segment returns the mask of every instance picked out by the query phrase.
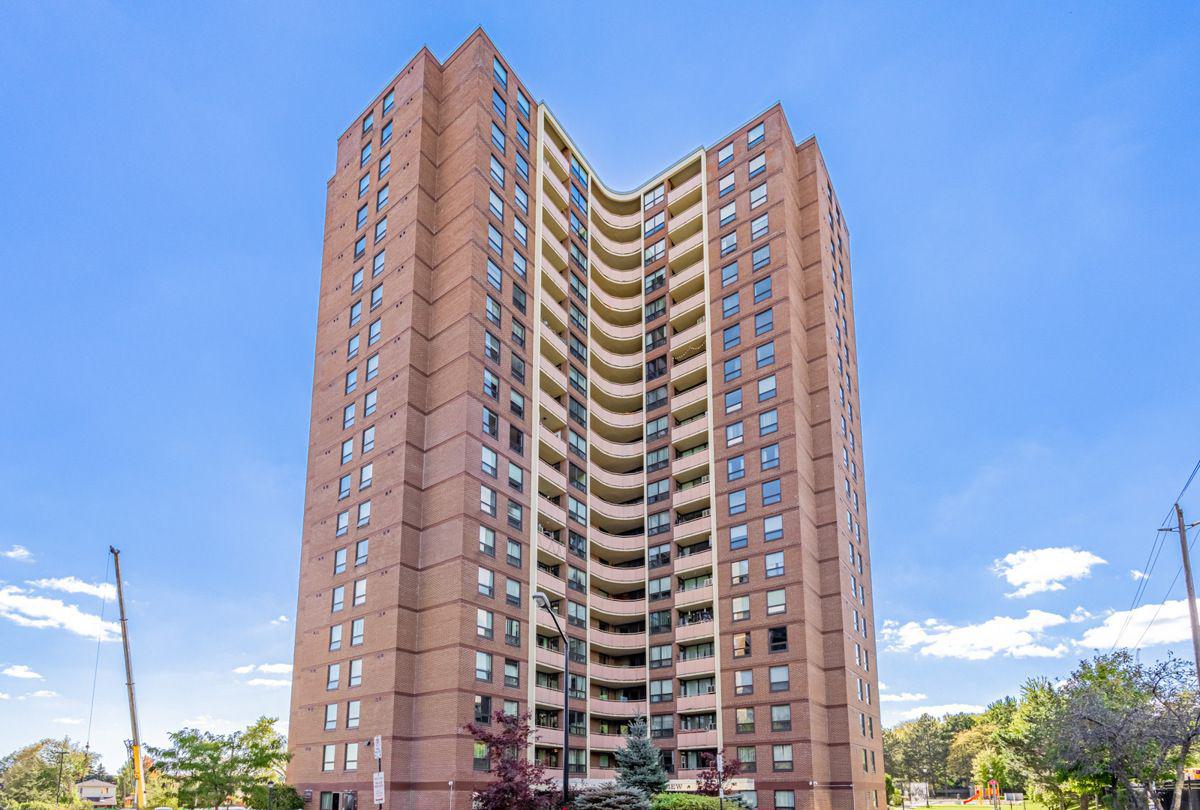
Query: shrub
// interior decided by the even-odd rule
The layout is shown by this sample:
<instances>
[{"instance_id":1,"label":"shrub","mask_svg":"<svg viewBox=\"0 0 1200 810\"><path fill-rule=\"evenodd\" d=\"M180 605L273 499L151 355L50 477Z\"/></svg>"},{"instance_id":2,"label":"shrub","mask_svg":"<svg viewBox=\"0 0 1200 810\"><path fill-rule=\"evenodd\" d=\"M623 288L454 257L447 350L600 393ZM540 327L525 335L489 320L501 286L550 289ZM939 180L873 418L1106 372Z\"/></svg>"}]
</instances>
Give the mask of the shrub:
<instances>
[{"instance_id":1,"label":"shrub","mask_svg":"<svg viewBox=\"0 0 1200 810\"><path fill-rule=\"evenodd\" d=\"M646 794L637 789L619 786L612 782L583 790L576 795L572 802L572 810L649 810L650 806Z\"/></svg>"},{"instance_id":2,"label":"shrub","mask_svg":"<svg viewBox=\"0 0 1200 810\"><path fill-rule=\"evenodd\" d=\"M719 810L719 798L687 793L660 793L653 797L650 804L650 810ZM737 810L744 807L740 800L726 796L724 803L725 810Z\"/></svg>"}]
</instances>

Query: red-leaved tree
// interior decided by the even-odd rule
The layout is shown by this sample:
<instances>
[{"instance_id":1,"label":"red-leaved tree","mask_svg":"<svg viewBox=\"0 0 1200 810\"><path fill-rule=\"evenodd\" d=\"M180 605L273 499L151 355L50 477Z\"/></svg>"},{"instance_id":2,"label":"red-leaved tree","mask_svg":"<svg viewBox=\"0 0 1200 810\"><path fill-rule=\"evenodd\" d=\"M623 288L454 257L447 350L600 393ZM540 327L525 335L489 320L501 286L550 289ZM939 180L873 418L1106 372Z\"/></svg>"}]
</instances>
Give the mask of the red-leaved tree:
<instances>
[{"instance_id":1,"label":"red-leaved tree","mask_svg":"<svg viewBox=\"0 0 1200 810\"><path fill-rule=\"evenodd\" d=\"M698 786L697 793L706 796L719 796L723 785L727 793L729 789L729 783L741 773L741 762L737 759L723 758L723 768L718 769L716 755L704 752L701 759L705 766L698 775Z\"/></svg>"},{"instance_id":2,"label":"red-leaved tree","mask_svg":"<svg viewBox=\"0 0 1200 810\"><path fill-rule=\"evenodd\" d=\"M526 750L534 735L530 722L531 714L511 715L497 709L494 715L494 725L472 722L465 727L476 742L486 745L490 771L495 778L478 794L478 810L545 810L552 807L558 791L552 787L541 764L526 757Z\"/></svg>"}]
</instances>

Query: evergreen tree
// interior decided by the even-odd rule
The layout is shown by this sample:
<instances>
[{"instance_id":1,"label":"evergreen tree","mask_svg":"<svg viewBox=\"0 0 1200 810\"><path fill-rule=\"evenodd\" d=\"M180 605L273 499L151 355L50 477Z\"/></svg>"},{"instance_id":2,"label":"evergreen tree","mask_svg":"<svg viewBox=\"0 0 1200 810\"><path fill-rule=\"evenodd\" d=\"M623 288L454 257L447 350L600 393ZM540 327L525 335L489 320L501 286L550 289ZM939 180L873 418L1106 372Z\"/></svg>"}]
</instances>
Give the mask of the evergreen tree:
<instances>
[{"instance_id":1,"label":"evergreen tree","mask_svg":"<svg viewBox=\"0 0 1200 810\"><path fill-rule=\"evenodd\" d=\"M638 717L627 727L625 746L615 753L619 772L617 781L620 786L638 789L650 797L665 790L667 786L667 776L662 764L660 751L649 739L645 717Z\"/></svg>"},{"instance_id":2,"label":"evergreen tree","mask_svg":"<svg viewBox=\"0 0 1200 810\"><path fill-rule=\"evenodd\" d=\"M609 783L585 789L577 794L572 801L572 810L649 810L649 802L645 793L637 789Z\"/></svg>"}]
</instances>

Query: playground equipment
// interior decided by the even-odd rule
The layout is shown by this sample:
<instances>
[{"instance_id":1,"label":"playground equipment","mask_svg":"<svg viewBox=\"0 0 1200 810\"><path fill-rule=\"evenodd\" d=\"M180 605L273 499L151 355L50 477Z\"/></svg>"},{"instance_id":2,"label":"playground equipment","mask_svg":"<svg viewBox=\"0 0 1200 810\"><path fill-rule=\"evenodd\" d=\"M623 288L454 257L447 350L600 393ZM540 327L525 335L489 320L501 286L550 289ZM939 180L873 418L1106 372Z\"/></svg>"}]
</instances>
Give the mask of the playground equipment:
<instances>
[{"instance_id":1,"label":"playground equipment","mask_svg":"<svg viewBox=\"0 0 1200 810\"><path fill-rule=\"evenodd\" d=\"M974 794L970 797L963 800L963 805L978 801L981 804L989 801L996 802L1001 796L997 780L991 779L982 789L976 788Z\"/></svg>"}]
</instances>

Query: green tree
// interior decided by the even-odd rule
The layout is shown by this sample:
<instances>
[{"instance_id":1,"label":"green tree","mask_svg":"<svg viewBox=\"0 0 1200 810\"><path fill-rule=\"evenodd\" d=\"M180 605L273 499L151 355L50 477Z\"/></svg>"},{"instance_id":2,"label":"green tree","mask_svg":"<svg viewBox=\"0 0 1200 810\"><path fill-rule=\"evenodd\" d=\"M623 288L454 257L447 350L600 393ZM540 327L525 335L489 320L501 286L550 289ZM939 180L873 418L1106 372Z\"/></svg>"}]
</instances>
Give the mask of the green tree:
<instances>
[{"instance_id":1,"label":"green tree","mask_svg":"<svg viewBox=\"0 0 1200 810\"><path fill-rule=\"evenodd\" d=\"M289 758L284 737L275 730L275 718L262 717L245 730L225 735L185 728L169 735L171 746L161 749L150 749L156 769L175 781L179 805L189 807L216 807L251 793L279 775L280 770Z\"/></svg>"},{"instance_id":2,"label":"green tree","mask_svg":"<svg viewBox=\"0 0 1200 810\"><path fill-rule=\"evenodd\" d=\"M649 810L650 804L647 796L642 790L609 783L584 789L575 795L571 803L572 810Z\"/></svg>"},{"instance_id":3,"label":"green tree","mask_svg":"<svg viewBox=\"0 0 1200 810\"><path fill-rule=\"evenodd\" d=\"M626 732L624 746L615 753L619 772L617 781L619 785L640 790L647 796L652 796L665 790L668 782L666 773L663 767L659 750L649 739L645 717L638 716L629 726Z\"/></svg>"},{"instance_id":4,"label":"green tree","mask_svg":"<svg viewBox=\"0 0 1200 810\"><path fill-rule=\"evenodd\" d=\"M82 746L66 738L62 740L45 739L18 749L0 760L0 807L17 807L37 803L59 804L67 806L84 804L77 796L73 786L92 770L94 759Z\"/></svg>"}]
</instances>

